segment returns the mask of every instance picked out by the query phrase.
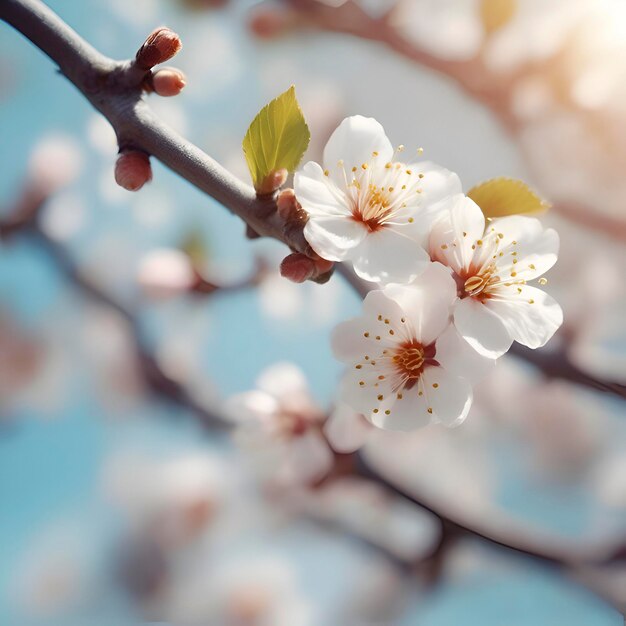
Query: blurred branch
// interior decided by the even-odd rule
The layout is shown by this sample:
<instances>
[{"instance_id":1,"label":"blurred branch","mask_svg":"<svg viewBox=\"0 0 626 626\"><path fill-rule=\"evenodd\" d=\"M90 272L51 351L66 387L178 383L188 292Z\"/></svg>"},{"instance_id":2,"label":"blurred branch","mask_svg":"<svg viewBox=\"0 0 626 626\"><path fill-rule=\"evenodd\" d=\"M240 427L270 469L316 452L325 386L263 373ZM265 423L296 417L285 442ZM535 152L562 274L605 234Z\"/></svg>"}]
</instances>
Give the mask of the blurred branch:
<instances>
[{"instance_id":1,"label":"blurred branch","mask_svg":"<svg viewBox=\"0 0 626 626\"><path fill-rule=\"evenodd\" d=\"M64 247L46 234L39 224L39 214L47 199L42 193L38 192L36 184L31 185L27 184L21 198L5 220L0 220L0 237L4 239L20 234L32 237L51 258L56 266L71 284L87 298L119 315L126 325L133 341L137 364L148 389L157 397L164 399L192 412L199 421L207 427L221 429L226 427L221 417L196 402L179 382L175 381L164 372L143 338L139 322L131 310L118 302L83 274L68 254ZM259 265L251 277L238 283L222 287L218 285L204 281L201 288L202 293L218 293L223 289L229 291L247 288L257 283L263 267Z\"/></svg>"},{"instance_id":2,"label":"blurred branch","mask_svg":"<svg viewBox=\"0 0 626 626\"><path fill-rule=\"evenodd\" d=\"M339 6L331 6L317 0L281 0L285 10L292 13L291 19L284 18L294 28L310 27L318 30L345 34L382 44L418 65L432 70L452 80L464 91L491 111L510 134L515 135L519 130L519 123L512 109L512 95L515 84L538 67L533 63L520 70L504 75L490 70L479 55L469 60L453 61L442 59L425 51L407 39L392 23L394 9L378 18L373 17L353 0L348 0ZM619 241L626 241L626 220L601 214L588 207L571 202L555 202L552 210L573 222ZM279 11L279 9L262 6L255 11Z\"/></svg>"}]
</instances>

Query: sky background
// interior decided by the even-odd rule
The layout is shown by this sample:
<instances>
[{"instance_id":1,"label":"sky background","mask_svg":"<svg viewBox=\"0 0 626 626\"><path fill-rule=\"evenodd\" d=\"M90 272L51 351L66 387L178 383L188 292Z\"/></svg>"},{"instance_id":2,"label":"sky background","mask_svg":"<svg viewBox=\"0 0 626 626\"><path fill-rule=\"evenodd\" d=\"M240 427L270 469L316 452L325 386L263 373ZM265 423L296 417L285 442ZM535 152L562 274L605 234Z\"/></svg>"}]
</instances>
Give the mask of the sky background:
<instances>
[{"instance_id":1,"label":"sky background","mask_svg":"<svg viewBox=\"0 0 626 626\"><path fill-rule=\"evenodd\" d=\"M285 284L275 276L256 291L163 301L150 300L137 286L136 270L145 253L156 248L178 246L193 233L207 249L207 269L224 283L247 275L258 252L267 255L276 266L285 250L272 242L248 242L238 219L153 160L154 181L136 195L117 188L112 178L116 149L109 127L39 51L4 24L0 25L0 207L5 211L19 194L33 151L45 140L56 137L76 144L81 173L45 207L44 226L99 285L137 314L142 333L165 367L187 373L201 397L223 397L252 388L260 370L278 361L292 361L305 372L316 400L323 408L331 404L341 368L331 357L328 336L335 323L358 312L359 301L337 276L327 286ZM203 433L190 416L167 404L120 393L113 370L127 338L118 319L77 294L34 240L22 237L0 246L0 311L42 342L53 356L47 375L24 401L8 406L0 435L0 623L13 626L41 623L21 596L21 571L51 544L77 550L98 582L100 593L71 617L47 617L46 625L138 623L139 615L105 575L107 550L114 542L120 520L102 495L105 470L121 450L143 450L152 455L192 449L226 457L231 444ZM317 158L331 130L345 115L357 113L379 119L393 143L425 148L425 156L459 173L465 188L492 176L530 177L522 154L490 114L442 77L416 67L378 45L341 36L313 33L265 43L252 40L244 20L251 1L238 0L222 11L190 12L174 1L50 0L49 5L99 50L115 58L131 57L152 27L165 23L180 34L185 45L173 64L187 74L187 86L180 98L151 98L151 105L167 122L239 176L247 177L240 144L249 123L261 106L294 83L313 136L309 157ZM433 593L409 592L405 611L393 624L505 626L618 626L622 618L600 600L549 570L467 543L458 557L458 572ZM624 512L601 503L587 481L564 483L537 480L516 435L501 431L473 450L441 484L447 494L466 488L456 478L465 471L471 480L487 479L492 506L540 531L593 542L624 530ZM247 529L234 549L236 554L274 549L295 565L300 585L313 605L318 625L337 623L336 607L347 580L366 558L357 548L328 533L295 524L279 534ZM615 400L580 392L616 456L625 439L624 406Z\"/></svg>"}]
</instances>

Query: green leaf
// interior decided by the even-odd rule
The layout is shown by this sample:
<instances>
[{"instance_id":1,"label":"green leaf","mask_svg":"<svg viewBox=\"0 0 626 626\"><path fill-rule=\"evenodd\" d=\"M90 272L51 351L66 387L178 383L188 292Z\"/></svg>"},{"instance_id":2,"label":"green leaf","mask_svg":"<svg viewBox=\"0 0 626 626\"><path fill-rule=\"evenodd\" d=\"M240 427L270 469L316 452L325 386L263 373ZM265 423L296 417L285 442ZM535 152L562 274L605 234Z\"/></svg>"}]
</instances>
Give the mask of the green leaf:
<instances>
[{"instance_id":1,"label":"green leaf","mask_svg":"<svg viewBox=\"0 0 626 626\"><path fill-rule=\"evenodd\" d=\"M295 94L295 89L292 85L288 90L273 100L261 110L251 123L243 142L243 149L255 188L262 189L266 177L273 171L284 168L290 172L295 170L308 146L310 138L310 133Z\"/></svg>"},{"instance_id":2,"label":"green leaf","mask_svg":"<svg viewBox=\"0 0 626 626\"><path fill-rule=\"evenodd\" d=\"M467 194L481 209L487 218L493 218L511 215L531 215L543 212L550 208L550 204L542 199L523 181L515 179L501 177L486 181L472 188Z\"/></svg>"}]
</instances>

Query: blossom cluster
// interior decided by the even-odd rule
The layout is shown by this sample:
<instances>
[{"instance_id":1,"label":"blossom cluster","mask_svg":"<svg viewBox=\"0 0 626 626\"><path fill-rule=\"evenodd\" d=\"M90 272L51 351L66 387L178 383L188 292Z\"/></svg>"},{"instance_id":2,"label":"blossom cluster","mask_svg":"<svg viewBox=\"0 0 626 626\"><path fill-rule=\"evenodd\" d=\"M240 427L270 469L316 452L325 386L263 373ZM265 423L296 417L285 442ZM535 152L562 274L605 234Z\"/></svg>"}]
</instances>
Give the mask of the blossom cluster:
<instances>
[{"instance_id":1,"label":"blossom cluster","mask_svg":"<svg viewBox=\"0 0 626 626\"><path fill-rule=\"evenodd\" d=\"M295 176L294 186L297 199L309 216L304 233L317 255L330 261L350 263L358 276L377 285L365 298L361 316L338 325L331 340L336 357L348 366L341 384L340 400L381 428L407 431L435 421L451 427L464 421L472 403L472 387L516 341L530 348L542 347L562 324L562 310L553 298L529 282L546 283L541 276L557 262L559 236L534 217L515 215L515 207L507 207L507 217L486 219L480 207L463 193L459 176L431 162L406 163L399 159L404 147L394 149L380 124L374 119L356 116L345 119L330 138L324 150L323 165L308 161Z\"/></svg>"}]
</instances>

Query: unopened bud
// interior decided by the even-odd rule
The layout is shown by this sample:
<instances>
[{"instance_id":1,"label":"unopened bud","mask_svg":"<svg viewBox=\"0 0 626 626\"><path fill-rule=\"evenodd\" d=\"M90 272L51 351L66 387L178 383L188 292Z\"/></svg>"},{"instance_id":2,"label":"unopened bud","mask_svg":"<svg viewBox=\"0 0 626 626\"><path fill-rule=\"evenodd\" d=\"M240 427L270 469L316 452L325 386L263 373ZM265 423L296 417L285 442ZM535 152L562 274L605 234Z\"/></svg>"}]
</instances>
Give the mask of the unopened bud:
<instances>
[{"instance_id":1,"label":"unopened bud","mask_svg":"<svg viewBox=\"0 0 626 626\"><path fill-rule=\"evenodd\" d=\"M148 70L155 66L168 60L178 53L182 46L182 43L179 36L169 28L161 27L152 32L138 51L136 57L136 64L143 69Z\"/></svg>"},{"instance_id":2,"label":"unopened bud","mask_svg":"<svg viewBox=\"0 0 626 626\"><path fill-rule=\"evenodd\" d=\"M293 189L284 189L279 195L277 199L277 211L281 218L288 220L296 216L297 216L300 206L297 200Z\"/></svg>"},{"instance_id":3,"label":"unopened bud","mask_svg":"<svg viewBox=\"0 0 626 626\"><path fill-rule=\"evenodd\" d=\"M301 253L294 253L284 258L280 266L280 272L282 276L296 283L302 283L316 275L316 266L314 260Z\"/></svg>"},{"instance_id":4,"label":"unopened bud","mask_svg":"<svg viewBox=\"0 0 626 626\"><path fill-rule=\"evenodd\" d=\"M258 195L268 195L272 194L279 189L283 185L284 185L288 177L288 172L286 169L282 168L270 172L260 184L256 190Z\"/></svg>"},{"instance_id":5,"label":"unopened bud","mask_svg":"<svg viewBox=\"0 0 626 626\"><path fill-rule=\"evenodd\" d=\"M177 69L169 68L164 68L156 71L152 77L152 87L155 93L164 97L169 97L178 95L186 85L185 75Z\"/></svg>"},{"instance_id":6,"label":"unopened bud","mask_svg":"<svg viewBox=\"0 0 626 626\"><path fill-rule=\"evenodd\" d=\"M129 150L121 153L118 157L115 167L115 179L118 185L129 191L137 191L146 183L152 179L152 173L148 155L143 152L133 150Z\"/></svg>"}]
</instances>

